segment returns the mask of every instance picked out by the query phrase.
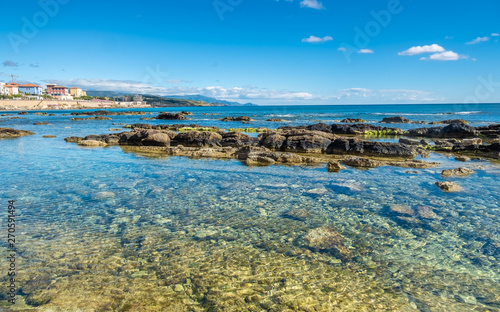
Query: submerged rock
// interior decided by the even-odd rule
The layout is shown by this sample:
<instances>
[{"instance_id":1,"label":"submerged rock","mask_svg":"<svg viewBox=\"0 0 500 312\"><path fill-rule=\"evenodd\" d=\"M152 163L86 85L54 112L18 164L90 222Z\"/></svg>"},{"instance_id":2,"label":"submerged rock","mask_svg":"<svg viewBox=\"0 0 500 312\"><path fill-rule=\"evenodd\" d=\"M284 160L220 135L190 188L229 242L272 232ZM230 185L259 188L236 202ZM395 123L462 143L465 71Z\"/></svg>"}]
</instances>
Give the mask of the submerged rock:
<instances>
[{"instance_id":1,"label":"submerged rock","mask_svg":"<svg viewBox=\"0 0 500 312\"><path fill-rule=\"evenodd\" d=\"M330 172L338 172L346 168L347 167L342 166L339 162L333 161L329 161L326 168Z\"/></svg>"},{"instance_id":2,"label":"submerged rock","mask_svg":"<svg viewBox=\"0 0 500 312\"><path fill-rule=\"evenodd\" d=\"M390 208L391 211L396 212L400 214L409 215L414 215L414 210L410 207L406 205L397 204L395 205L391 205Z\"/></svg>"},{"instance_id":3,"label":"submerged rock","mask_svg":"<svg viewBox=\"0 0 500 312\"><path fill-rule=\"evenodd\" d=\"M474 173L476 171L466 168L461 167L456 169L451 169L443 170L441 174L442 174L443 177L456 176L463 177L468 176Z\"/></svg>"},{"instance_id":4,"label":"submerged rock","mask_svg":"<svg viewBox=\"0 0 500 312\"><path fill-rule=\"evenodd\" d=\"M323 250L330 250L337 251L343 259L347 259L351 257L350 251L344 246L345 238L338 232L326 226L321 227L310 230L304 238L308 242L308 246L315 249L316 251Z\"/></svg>"},{"instance_id":5,"label":"submerged rock","mask_svg":"<svg viewBox=\"0 0 500 312\"><path fill-rule=\"evenodd\" d=\"M419 215L423 218L430 219L437 219L438 217L436 213L435 214L431 207L425 206L418 206L418 211Z\"/></svg>"},{"instance_id":6,"label":"submerged rock","mask_svg":"<svg viewBox=\"0 0 500 312\"><path fill-rule=\"evenodd\" d=\"M282 122L286 121L282 119L278 119L272 118L274 119L268 119L265 121L272 122Z\"/></svg>"},{"instance_id":7,"label":"submerged rock","mask_svg":"<svg viewBox=\"0 0 500 312\"><path fill-rule=\"evenodd\" d=\"M311 213L307 210L303 208L296 208L298 209L294 209L290 210L283 214L284 217L287 218L300 221L304 221L311 217Z\"/></svg>"},{"instance_id":8,"label":"submerged rock","mask_svg":"<svg viewBox=\"0 0 500 312\"><path fill-rule=\"evenodd\" d=\"M447 192L456 192L461 191L462 188L457 184L454 182L448 181L444 181L446 182L436 182L435 184L444 191Z\"/></svg>"},{"instance_id":9,"label":"submerged rock","mask_svg":"<svg viewBox=\"0 0 500 312\"><path fill-rule=\"evenodd\" d=\"M0 138L15 138L25 136L34 135L34 133L30 131L13 129L14 128L0 128Z\"/></svg>"}]
</instances>

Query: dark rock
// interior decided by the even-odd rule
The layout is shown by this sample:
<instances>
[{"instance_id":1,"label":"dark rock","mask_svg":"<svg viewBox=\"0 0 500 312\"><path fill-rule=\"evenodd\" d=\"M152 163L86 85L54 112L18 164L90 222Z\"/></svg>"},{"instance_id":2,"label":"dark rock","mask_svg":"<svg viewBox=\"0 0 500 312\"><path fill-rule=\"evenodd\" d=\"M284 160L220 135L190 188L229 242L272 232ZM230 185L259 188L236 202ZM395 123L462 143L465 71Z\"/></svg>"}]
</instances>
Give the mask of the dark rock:
<instances>
[{"instance_id":1,"label":"dark rock","mask_svg":"<svg viewBox=\"0 0 500 312\"><path fill-rule=\"evenodd\" d=\"M357 118L347 118L342 120L339 122L346 123L359 123L366 122L365 120Z\"/></svg>"},{"instance_id":2,"label":"dark rock","mask_svg":"<svg viewBox=\"0 0 500 312\"><path fill-rule=\"evenodd\" d=\"M58 136L52 135L45 135L41 137L45 138L55 138Z\"/></svg>"},{"instance_id":3,"label":"dark rock","mask_svg":"<svg viewBox=\"0 0 500 312\"><path fill-rule=\"evenodd\" d=\"M466 156L458 156L454 158L456 159L455 160L463 162L466 162L471 160L472 159Z\"/></svg>"},{"instance_id":4,"label":"dark rock","mask_svg":"<svg viewBox=\"0 0 500 312\"><path fill-rule=\"evenodd\" d=\"M412 139L400 138L399 141L399 143L403 144L412 145L417 145L415 146L421 145L421 141L419 140Z\"/></svg>"},{"instance_id":5,"label":"dark rock","mask_svg":"<svg viewBox=\"0 0 500 312\"><path fill-rule=\"evenodd\" d=\"M454 182L447 181L443 182L436 182L435 184L444 191L447 192L457 192L461 190L461 187L457 184Z\"/></svg>"},{"instance_id":6,"label":"dark rock","mask_svg":"<svg viewBox=\"0 0 500 312\"><path fill-rule=\"evenodd\" d=\"M376 160L360 157L350 157L352 158L347 158L342 160L341 162L346 165L353 167L364 168L374 168L379 167L385 165L381 162Z\"/></svg>"},{"instance_id":7,"label":"dark rock","mask_svg":"<svg viewBox=\"0 0 500 312\"><path fill-rule=\"evenodd\" d=\"M398 157L413 158L417 156L418 154L417 150L413 147L398 143L391 143L371 141L363 141L353 138L338 138L331 143L326 152L329 154L341 154L356 155L379 156Z\"/></svg>"},{"instance_id":8,"label":"dark rock","mask_svg":"<svg viewBox=\"0 0 500 312\"><path fill-rule=\"evenodd\" d=\"M473 137L477 136L478 132L474 128L462 123L458 123L454 124L451 124L445 127L420 128L416 129L411 129L407 132L409 136L415 136L437 138L462 138Z\"/></svg>"},{"instance_id":9,"label":"dark rock","mask_svg":"<svg viewBox=\"0 0 500 312\"><path fill-rule=\"evenodd\" d=\"M156 119L165 120L183 120L187 119L184 114L180 113L162 113L156 117Z\"/></svg>"},{"instance_id":10,"label":"dark rock","mask_svg":"<svg viewBox=\"0 0 500 312\"><path fill-rule=\"evenodd\" d=\"M222 137L221 146L241 147L247 145L256 145L259 139L254 137L250 137L249 135L244 134L240 132L221 132L223 133L219 133Z\"/></svg>"},{"instance_id":11,"label":"dark rock","mask_svg":"<svg viewBox=\"0 0 500 312\"><path fill-rule=\"evenodd\" d=\"M30 131L20 130L9 128L0 128L0 138L15 138L25 136L33 135L34 133Z\"/></svg>"},{"instance_id":12,"label":"dark rock","mask_svg":"<svg viewBox=\"0 0 500 312\"><path fill-rule=\"evenodd\" d=\"M52 124L45 122L36 122L38 123L33 123L33 125L52 125Z\"/></svg>"},{"instance_id":13,"label":"dark rock","mask_svg":"<svg viewBox=\"0 0 500 312\"><path fill-rule=\"evenodd\" d=\"M260 140L259 145L270 149L277 150L281 150L281 149L283 145L286 140L286 137L280 134L271 132L270 132L259 135Z\"/></svg>"},{"instance_id":14,"label":"dark rock","mask_svg":"<svg viewBox=\"0 0 500 312\"><path fill-rule=\"evenodd\" d=\"M79 137L68 137L64 139L66 142L73 143L77 143L83 140L85 138Z\"/></svg>"},{"instance_id":15,"label":"dark rock","mask_svg":"<svg viewBox=\"0 0 500 312\"><path fill-rule=\"evenodd\" d=\"M320 131L330 133L332 132L331 127L332 126L322 123L317 123L319 124L315 124L307 126L306 129L312 131Z\"/></svg>"},{"instance_id":16,"label":"dark rock","mask_svg":"<svg viewBox=\"0 0 500 312\"><path fill-rule=\"evenodd\" d=\"M20 115L28 115L28 112L24 111L17 113Z\"/></svg>"},{"instance_id":17,"label":"dark rock","mask_svg":"<svg viewBox=\"0 0 500 312\"><path fill-rule=\"evenodd\" d=\"M436 122L432 122L429 124L448 124L446 125L453 124L464 124L468 125L468 121L461 119L456 119L452 120L447 120Z\"/></svg>"},{"instance_id":18,"label":"dark rock","mask_svg":"<svg viewBox=\"0 0 500 312\"><path fill-rule=\"evenodd\" d=\"M274 119L268 119L265 121L272 122L283 122L286 120L280 119L276 119L272 118Z\"/></svg>"},{"instance_id":19,"label":"dark rock","mask_svg":"<svg viewBox=\"0 0 500 312\"><path fill-rule=\"evenodd\" d=\"M254 120L247 116L241 116L239 117L226 117L218 120L225 121L237 121L242 122L247 121L245 122L252 121Z\"/></svg>"},{"instance_id":20,"label":"dark rock","mask_svg":"<svg viewBox=\"0 0 500 312\"><path fill-rule=\"evenodd\" d=\"M35 113L33 114L35 115L42 116L46 116L49 115L45 112L37 112Z\"/></svg>"},{"instance_id":21,"label":"dark rock","mask_svg":"<svg viewBox=\"0 0 500 312\"><path fill-rule=\"evenodd\" d=\"M461 167L460 168L454 169L450 169L444 170L442 171L442 175L443 177L456 176L463 177L468 176L474 173L474 171L470 169Z\"/></svg>"},{"instance_id":22,"label":"dark rock","mask_svg":"<svg viewBox=\"0 0 500 312\"><path fill-rule=\"evenodd\" d=\"M324 153L333 140L336 138L335 136L324 132L319 131L297 130L290 130L292 131L285 132L286 140L283 144L282 150L289 152L314 153Z\"/></svg>"},{"instance_id":23,"label":"dark rock","mask_svg":"<svg viewBox=\"0 0 500 312\"><path fill-rule=\"evenodd\" d=\"M382 119L381 123L410 123L414 122L410 120L400 116L395 116L397 117L387 117Z\"/></svg>"},{"instance_id":24,"label":"dark rock","mask_svg":"<svg viewBox=\"0 0 500 312\"><path fill-rule=\"evenodd\" d=\"M329 161L326 168L330 172L338 172L344 169L346 168L339 163L340 162L333 161Z\"/></svg>"},{"instance_id":25,"label":"dark rock","mask_svg":"<svg viewBox=\"0 0 500 312\"><path fill-rule=\"evenodd\" d=\"M176 135L173 141L177 145L189 146L194 147L214 147L221 146L222 137L220 134L213 132L190 131L186 132L180 133Z\"/></svg>"}]
</instances>

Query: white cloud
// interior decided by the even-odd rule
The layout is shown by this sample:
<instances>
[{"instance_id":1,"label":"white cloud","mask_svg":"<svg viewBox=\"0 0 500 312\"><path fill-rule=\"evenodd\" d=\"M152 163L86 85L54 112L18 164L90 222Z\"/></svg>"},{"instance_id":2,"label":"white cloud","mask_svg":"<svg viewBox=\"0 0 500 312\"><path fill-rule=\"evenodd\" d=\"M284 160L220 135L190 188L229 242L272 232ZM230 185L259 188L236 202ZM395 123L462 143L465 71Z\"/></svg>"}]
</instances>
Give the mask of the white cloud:
<instances>
[{"instance_id":1,"label":"white cloud","mask_svg":"<svg viewBox=\"0 0 500 312\"><path fill-rule=\"evenodd\" d=\"M363 88L349 88L347 89L343 89L338 91L335 97L338 100L361 103L386 103L390 102L395 103L414 103L429 102L444 101L446 98L438 97L433 97L432 93L427 91L403 89L386 89L374 90Z\"/></svg>"},{"instance_id":2,"label":"white cloud","mask_svg":"<svg viewBox=\"0 0 500 312\"><path fill-rule=\"evenodd\" d=\"M340 47L336 50L344 52L348 51L348 49L344 47Z\"/></svg>"},{"instance_id":3,"label":"white cloud","mask_svg":"<svg viewBox=\"0 0 500 312\"><path fill-rule=\"evenodd\" d=\"M350 104L399 103L420 103L438 101L443 101L443 98L434 97L432 93L418 90L392 89L371 90L366 88L351 88L339 90L332 94L326 95L315 95L308 92L299 91L279 90L260 88L254 86L234 87L211 86L205 87L189 87L183 86L159 87L146 84L142 82L127 80L83 79L73 79L71 80L51 80L46 82L56 83L69 87L76 86L88 91L115 91L129 93L151 94L163 96L174 95L202 95L217 98L223 100L236 101L242 103L250 102L258 104Z\"/></svg>"},{"instance_id":4,"label":"white cloud","mask_svg":"<svg viewBox=\"0 0 500 312\"><path fill-rule=\"evenodd\" d=\"M437 53L433 54L428 57L423 57L419 59L422 60L427 60L446 61L455 61L461 59L466 59L467 57L468 56L460 55L452 51L444 51L446 52Z\"/></svg>"},{"instance_id":5,"label":"white cloud","mask_svg":"<svg viewBox=\"0 0 500 312\"><path fill-rule=\"evenodd\" d=\"M408 56L426 53L428 53L445 52L446 50L442 47L436 44L431 44L433 45L415 46L410 48L402 52L399 52L398 55L410 55Z\"/></svg>"},{"instance_id":6,"label":"white cloud","mask_svg":"<svg viewBox=\"0 0 500 312\"><path fill-rule=\"evenodd\" d=\"M315 43L323 43L328 41L332 41L334 39L330 36L321 37L311 36L308 38L302 39L302 42Z\"/></svg>"},{"instance_id":7,"label":"white cloud","mask_svg":"<svg viewBox=\"0 0 500 312\"><path fill-rule=\"evenodd\" d=\"M496 37L500 36L500 34L496 33L492 33L491 36Z\"/></svg>"},{"instance_id":8,"label":"white cloud","mask_svg":"<svg viewBox=\"0 0 500 312\"><path fill-rule=\"evenodd\" d=\"M317 0L303 0L300 2L300 6L303 7L315 9L322 10L320 9L324 9L322 3Z\"/></svg>"},{"instance_id":9,"label":"white cloud","mask_svg":"<svg viewBox=\"0 0 500 312\"><path fill-rule=\"evenodd\" d=\"M488 37L477 37L477 38L472 40L472 41L465 43L468 44L477 44L477 43L489 41L490 38Z\"/></svg>"},{"instance_id":10,"label":"white cloud","mask_svg":"<svg viewBox=\"0 0 500 312\"><path fill-rule=\"evenodd\" d=\"M374 51L370 49L360 49L358 52L358 53L363 54L369 54L374 53Z\"/></svg>"}]
</instances>

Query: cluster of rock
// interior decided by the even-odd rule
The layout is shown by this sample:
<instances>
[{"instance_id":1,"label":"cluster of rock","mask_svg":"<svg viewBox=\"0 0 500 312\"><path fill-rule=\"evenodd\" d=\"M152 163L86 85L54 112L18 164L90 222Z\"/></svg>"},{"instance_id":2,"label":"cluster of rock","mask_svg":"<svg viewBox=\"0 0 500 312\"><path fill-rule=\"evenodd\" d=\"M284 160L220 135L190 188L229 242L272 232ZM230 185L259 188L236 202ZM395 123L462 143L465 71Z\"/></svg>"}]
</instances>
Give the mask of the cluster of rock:
<instances>
[{"instance_id":1,"label":"cluster of rock","mask_svg":"<svg viewBox=\"0 0 500 312\"><path fill-rule=\"evenodd\" d=\"M229 121L246 122L253 121L253 119L247 116L242 116L238 117L226 117L218 120L225 121Z\"/></svg>"},{"instance_id":2,"label":"cluster of rock","mask_svg":"<svg viewBox=\"0 0 500 312\"><path fill-rule=\"evenodd\" d=\"M165 120L186 120L189 119L184 116L188 115L192 115L191 113L187 112L173 113L165 112L160 114L154 119Z\"/></svg>"},{"instance_id":3,"label":"cluster of rock","mask_svg":"<svg viewBox=\"0 0 500 312\"><path fill-rule=\"evenodd\" d=\"M71 121L76 121L93 120L112 120L112 118L108 117L101 116L97 116L98 117L79 118L81 117L70 118Z\"/></svg>"},{"instance_id":4,"label":"cluster of rock","mask_svg":"<svg viewBox=\"0 0 500 312\"><path fill-rule=\"evenodd\" d=\"M33 135L34 133L30 131L20 130L15 129L11 128L0 128L0 137L1 139L6 138L15 138L25 136Z\"/></svg>"}]
</instances>

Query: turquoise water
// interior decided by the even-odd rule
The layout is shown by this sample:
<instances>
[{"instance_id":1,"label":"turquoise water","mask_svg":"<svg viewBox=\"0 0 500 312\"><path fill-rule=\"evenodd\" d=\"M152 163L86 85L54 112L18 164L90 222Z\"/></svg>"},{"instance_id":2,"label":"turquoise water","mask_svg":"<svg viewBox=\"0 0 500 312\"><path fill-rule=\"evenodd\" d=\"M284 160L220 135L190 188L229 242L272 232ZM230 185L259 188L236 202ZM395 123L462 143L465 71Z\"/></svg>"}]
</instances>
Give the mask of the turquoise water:
<instances>
[{"instance_id":1,"label":"turquoise water","mask_svg":"<svg viewBox=\"0 0 500 312\"><path fill-rule=\"evenodd\" d=\"M325 167L248 167L236 160L191 159L183 157L157 157L118 147L86 148L64 142L64 137L108 133L115 123L160 123L139 120L140 116L112 116L112 121L69 121L69 117L50 111L58 116L21 116L29 119L1 121L0 126L34 131L36 135L0 141L2 177L0 199L7 211L7 200L15 199L20 214L17 220L18 250L18 301L15 306L4 305L4 309L13 310L37 306L43 311L398 311L500 311L500 183L500 164L480 159L465 163L455 161L452 155L434 153L426 160L442 163L439 167L407 173L408 169L391 167L362 170L349 168L338 173L328 173ZM424 106L369 106L202 108L147 109L152 112L189 110L194 113L189 121L161 123L193 123L228 128L309 124L317 122L331 123L347 117L376 122L387 116L403 115L409 119L431 121L461 118L476 126L500 122L500 105L482 105L468 109L462 105L428 105ZM446 178L462 185L463 192L445 194L433 184L443 180L440 171L461 166L471 168L476 172L467 178ZM338 234L341 242L333 248L318 248L310 239L326 228ZM256 121L249 124L218 122L217 117L250 115ZM269 118L287 118L287 123L264 122ZM6 294L6 276L1 279L1 293ZM47 121L53 125L33 126L37 121ZM6 242L2 241L0 252L7 254ZM393 125L400 128L419 127L423 125ZM395 211L403 205L406 213ZM6 221L3 217L2 228L6 232ZM57 138L41 138L51 133ZM5 273L7 263L0 263ZM214 116L201 113L221 113Z\"/></svg>"}]
</instances>

